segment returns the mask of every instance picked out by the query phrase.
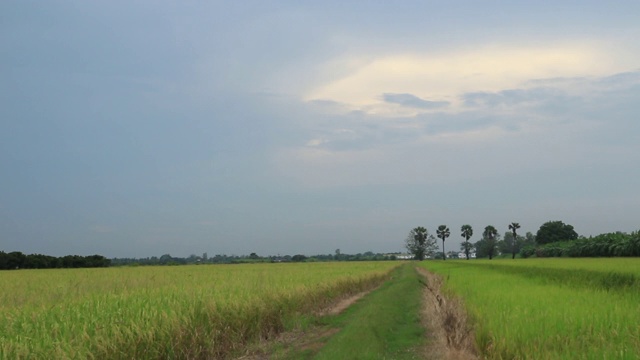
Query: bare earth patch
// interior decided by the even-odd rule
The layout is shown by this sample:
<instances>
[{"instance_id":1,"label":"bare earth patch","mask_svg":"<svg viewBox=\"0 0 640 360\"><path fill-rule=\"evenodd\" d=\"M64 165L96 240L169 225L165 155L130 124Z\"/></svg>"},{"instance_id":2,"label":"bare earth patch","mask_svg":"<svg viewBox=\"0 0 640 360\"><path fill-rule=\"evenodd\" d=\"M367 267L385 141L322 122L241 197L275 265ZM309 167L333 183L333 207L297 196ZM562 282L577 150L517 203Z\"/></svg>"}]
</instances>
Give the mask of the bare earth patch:
<instances>
[{"instance_id":1,"label":"bare earth patch","mask_svg":"<svg viewBox=\"0 0 640 360\"><path fill-rule=\"evenodd\" d=\"M341 313L356 302L368 294L375 289L370 289L372 290L365 291L348 297L341 300L329 307L318 312L317 315L321 316L332 315L337 315Z\"/></svg>"},{"instance_id":2,"label":"bare earth patch","mask_svg":"<svg viewBox=\"0 0 640 360\"><path fill-rule=\"evenodd\" d=\"M472 330L467 321L467 316L461 301L456 298L445 298L441 292L442 278L422 268L415 268L423 277L424 292L423 321L430 337L427 347L424 353L426 359L462 360L467 359L478 359L477 352L474 345L474 338Z\"/></svg>"}]
</instances>

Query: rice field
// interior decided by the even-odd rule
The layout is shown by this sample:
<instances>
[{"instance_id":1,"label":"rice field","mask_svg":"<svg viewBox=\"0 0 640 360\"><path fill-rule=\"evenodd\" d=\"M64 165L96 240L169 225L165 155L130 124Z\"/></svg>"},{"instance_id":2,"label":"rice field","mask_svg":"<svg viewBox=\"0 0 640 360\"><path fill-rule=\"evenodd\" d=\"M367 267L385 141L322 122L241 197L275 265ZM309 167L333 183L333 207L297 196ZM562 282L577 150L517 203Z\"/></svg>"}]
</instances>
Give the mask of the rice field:
<instances>
[{"instance_id":1,"label":"rice field","mask_svg":"<svg viewBox=\"0 0 640 360\"><path fill-rule=\"evenodd\" d=\"M0 359L101 359L222 358L239 355L248 344L272 337L287 328L296 327L296 322L340 297L374 287L384 281L397 262L334 262L330 263L220 265L213 266L137 267L94 269L25 270L0 272Z\"/></svg>"},{"instance_id":2,"label":"rice field","mask_svg":"<svg viewBox=\"0 0 640 360\"><path fill-rule=\"evenodd\" d=\"M461 297L473 321L477 346L483 356L492 359L640 359L640 258L575 259L555 258L551 259L452 261L436 261L422 262L421 266L444 277L447 289L452 295Z\"/></svg>"}]
</instances>

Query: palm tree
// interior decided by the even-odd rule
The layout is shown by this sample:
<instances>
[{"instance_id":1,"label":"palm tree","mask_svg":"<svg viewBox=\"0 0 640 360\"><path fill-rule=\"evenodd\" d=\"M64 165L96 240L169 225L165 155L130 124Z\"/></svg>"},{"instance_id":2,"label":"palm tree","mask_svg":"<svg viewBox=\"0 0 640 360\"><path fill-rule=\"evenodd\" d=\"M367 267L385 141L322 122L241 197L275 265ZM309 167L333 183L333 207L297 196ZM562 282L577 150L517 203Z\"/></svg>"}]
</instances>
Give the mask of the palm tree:
<instances>
[{"instance_id":1,"label":"palm tree","mask_svg":"<svg viewBox=\"0 0 640 360\"><path fill-rule=\"evenodd\" d=\"M446 260L446 257L444 245L445 239L450 236L450 229L445 225L440 225L437 230L437 237L441 238L443 243L443 260Z\"/></svg>"},{"instance_id":2,"label":"palm tree","mask_svg":"<svg viewBox=\"0 0 640 360\"><path fill-rule=\"evenodd\" d=\"M462 232L461 236L465 238L466 243L465 244L465 249L466 259L469 260L469 245L468 241L473 235L473 230L471 226L471 225L466 224L468 225L463 225L461 228L461 232Z\"/></svg>"},{"instance_id":3,"label":"palm tree","mask_svg":"<svg viewBox=\"0 0 640 360\"><path fill-rule=\"evenodd\" d=\"M491 261L495 248L495 244L494 240L497 234L497 230L494 226L490 225L486 226L483 233L483 237L487 239L487 243L488 248L489 258Z\"/></svg>"},{"instance_id":4,"label":"palm tree","mask_svg":"<svg viewBox=\"0 0 640 360\"><path fill-rule=\"evenodd\" d=\"M520 227L519 223L512 222L514 223L509 224L508 228L512 231L513 235L512 254L512 259L515 259L516 250L515 252L516 247L517 233L516 231L520 228Z\"/></svg>"}]
</instances>

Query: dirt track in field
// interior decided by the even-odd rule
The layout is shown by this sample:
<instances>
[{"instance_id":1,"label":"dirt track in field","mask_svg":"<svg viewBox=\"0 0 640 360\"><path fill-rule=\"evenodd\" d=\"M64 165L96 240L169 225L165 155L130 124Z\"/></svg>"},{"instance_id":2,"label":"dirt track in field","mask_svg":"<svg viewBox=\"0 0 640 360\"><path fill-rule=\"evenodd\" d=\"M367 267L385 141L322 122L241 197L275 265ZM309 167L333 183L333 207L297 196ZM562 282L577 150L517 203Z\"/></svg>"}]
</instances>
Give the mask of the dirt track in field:
<instances>
[{"instance_id":1,"label":"dirt track in field","mask_svg":"<svg viewBox=\"0 0 640 360\"><path fill-rule=\"evenodd\" d=\"M251 354L239 358L236 360L264 360L276 358L278 356L273 356L268 352L269 347L278 344L286 348L292 349L296 352L308 350L317 351L321 349L329 338L340 330L339 328L316 327L306 331L298 330L282 333L276 339L262 345L253 350ZM363 292L344 298L333 304L329 307L318 311L317 316L338 315L362 298L375 289L367 291Z\"/></svg>"},{"instance_id":2,"label":"dirt track in field","mask_svg":"<svg viewBox=\"0 0 640 360\"><path fill-rule=\"evenodd\" d=\"M442 278L417 266L416 271L420 274L421 282L424 286L423 294L422 323L426 329L427 343L421 352L424 359L437 360L474 360L479 359L474 344L474 336L461 301L456 298L445 297L441 292ZM280 358L269 353L269 349L275 344L295 352L309 350L316 352L320 350L329 338L341 329L336 328L316 327L305 331L299 330L282 333L275 339L260 345L245 356L239 358L236 360L262 360ZM342 312L372 291L370 290L342 299L331 306L318 312L318 316L336 315Z\"/></svg>"}]
</instances>

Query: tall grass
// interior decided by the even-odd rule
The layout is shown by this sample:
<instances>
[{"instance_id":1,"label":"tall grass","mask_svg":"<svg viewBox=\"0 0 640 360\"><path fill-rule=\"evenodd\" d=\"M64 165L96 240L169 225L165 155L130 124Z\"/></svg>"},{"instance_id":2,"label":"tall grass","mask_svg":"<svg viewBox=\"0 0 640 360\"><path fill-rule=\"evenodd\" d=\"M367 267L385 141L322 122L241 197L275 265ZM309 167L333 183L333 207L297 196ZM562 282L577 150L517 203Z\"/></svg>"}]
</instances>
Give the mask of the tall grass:
<instances>
[{"instance_id":1,"label":"tall grass","mask_svg":"<svg viewBox=\"0 0 640 360\"><path fill-rule=\"evenodd\" d=\"M448 290L463 298L474 323L477 345L488 359L640 359L640 294L638 290L638 278L640 274L640 259L532 259L528 260L422 262L425 268L440 274L445 278Z\"/></svg>"},{"instance_id":2,"label":"tall grass","mask_svg":"<svg viewBox=\"0 0 640 360\"><path fill-rule=\"evenodd\" d=\"M0 358L18 359L83 358L101 359L218 358L240 353L248 343L273 336L295 322L298 315L325 306L334 299L347 293L357 292L379 284L395 264L390 262L371 262L367 263L332 263L239 265L50 270L25 270L2 273L0 283Z\"/></svg>"}]
</instances>

